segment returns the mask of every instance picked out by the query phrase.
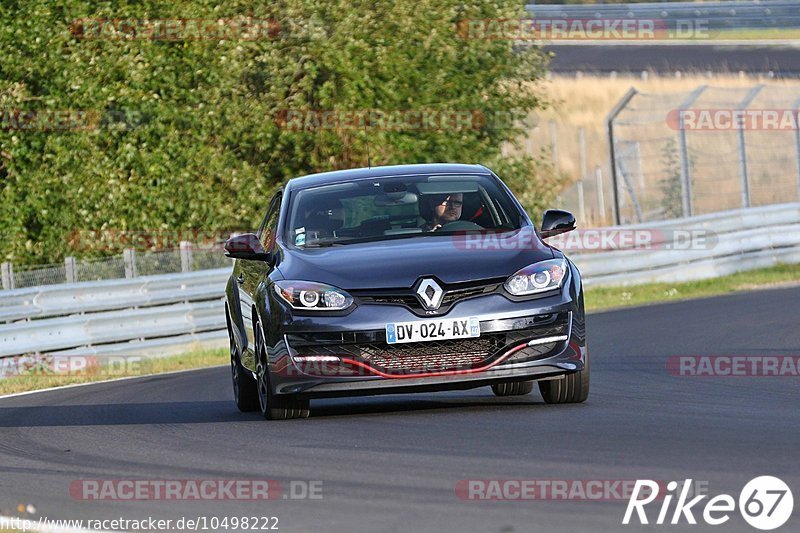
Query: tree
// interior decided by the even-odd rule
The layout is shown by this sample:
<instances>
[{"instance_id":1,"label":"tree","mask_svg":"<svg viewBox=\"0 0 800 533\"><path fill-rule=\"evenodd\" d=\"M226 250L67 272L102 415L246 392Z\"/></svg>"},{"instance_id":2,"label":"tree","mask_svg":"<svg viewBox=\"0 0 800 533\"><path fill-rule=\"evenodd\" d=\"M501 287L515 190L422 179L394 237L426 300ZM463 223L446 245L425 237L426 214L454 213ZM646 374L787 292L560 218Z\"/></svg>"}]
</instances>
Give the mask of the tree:
<instances>
[{"instance_id":1,"label":"tree","mask_svg":"<svg viewBox=\"0 0 800 533\"><path fill-rule=\"evenodd\" d=\"M284 118L291 112L317 117L321 111L358 113L376 109L390 116L409 111L452 115L469 112L473 121L466 127L418 128L400 127L372 128L369 133L373 164L450 161L482 163L498 171L535 209L554 192L547 165L530 158L503 159L500 146L516 140L524 126L506 118L534 111L545 103L529 86L544 73L546 58L538 47L515 47L511 40L472 38L460 31L464 20L524 17L520 2L482 2L469 5L453 0L344 1L280 0L256 7L245 1L159 0L94 7L82 0L65 0L55 7L45 0L9 2L1 13L0 114L0 236L3 240L0 259L21 263L56 262L65 255L88 256L120 252L123 242L74 238L83 230L161 231L196 228L217 232L254 227L272 191L289 178L313 172L366 165L365 135L361 128L287 127ZM226 39L193 38L184 20L180 40L144 38L130 28L139 21L164 19L220 20ZM55 111L88 112L87 129L41 131L42 118ZM39 128L21 129L19 122L37 112ZM251 39L242 29L261 25L267 29Z\"/></svg>"}]
</instances>

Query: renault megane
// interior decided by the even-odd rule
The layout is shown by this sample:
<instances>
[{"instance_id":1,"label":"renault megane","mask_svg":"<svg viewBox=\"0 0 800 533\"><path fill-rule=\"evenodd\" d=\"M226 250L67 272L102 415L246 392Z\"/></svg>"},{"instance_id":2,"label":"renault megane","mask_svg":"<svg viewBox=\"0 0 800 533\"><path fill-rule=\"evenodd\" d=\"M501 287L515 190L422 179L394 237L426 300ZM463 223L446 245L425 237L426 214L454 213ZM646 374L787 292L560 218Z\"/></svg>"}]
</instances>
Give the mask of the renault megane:
<instances>
[{"instance_id":1,"label":"renault megane","mask_svg":"<svg viewBox=\"0 0 800 533\"><path fill-rule=\"evenodd\" d=\"M234 236L225 244L227 255L235 260L226 291L225 306L235 401L241 411L259 410L266 419L307 418L311 399L338 396L463 389L489 386L498 397L530 393L535 380L546 403L584 402L589 393L589 362L585 338L583 292L579 271L562 253L542 240L576 228L572 214L558 210L546 211L538 231L519 202L498 176L482 165L430 164L378 167L329 172L291 179L274 195L257 232Z\"/></svg>"}]
</instances>

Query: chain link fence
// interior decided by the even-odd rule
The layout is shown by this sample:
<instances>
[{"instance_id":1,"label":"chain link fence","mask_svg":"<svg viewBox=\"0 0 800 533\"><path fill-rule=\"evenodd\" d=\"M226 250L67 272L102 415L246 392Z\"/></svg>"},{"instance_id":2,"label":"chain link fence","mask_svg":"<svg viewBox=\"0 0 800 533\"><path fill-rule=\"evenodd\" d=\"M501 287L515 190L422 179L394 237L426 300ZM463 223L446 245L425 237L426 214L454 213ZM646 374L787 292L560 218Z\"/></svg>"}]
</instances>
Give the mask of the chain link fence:
<instances>
[{"instance_id":1,"label":"chain link fence","mask_svg":"<svg viewBox=\"0 0 800 533\"><path fill-rule=\"evenodd\" d=\"M554 201L549 207L569 210L574 213L580 227L600 227L612 224L614 216L613 209L610 170L607 159L607 136L596 131L562 124L554 120L538 123L528 129L518 148L509 144L503 147L503 155L507 157L524 155L534 157L546 157L552 163L555 173L572 184L560 191ZM532 117L530 122L538 122L538 118Z\"/></svg>"},{"instance_id":2,"label":"chain link fence","mask_svg":"<svg viewBox=\"0 0 800 533\"><path fill-rule=\"evenodd\" d=\"M90 260L76 261L75 266L75 281L79 282L104 280L125 278L125 263L122 255L114 257Z\"/></svg>"},{"instance_id":3,"label":"chain link fence","mask_svg":"<svg viewBox=\"0 0 800 533\"><path fill-rule=\"evenodd\" d=\"M591 169L580 179L560 192L553 207L570 211L576 216L581 227L602 227L612 225L614 220L613 207L613 192L610 179L610 173L608 165L597 165Z\"/></svg>"},{"instance_id":4,"label":"chain link fence","mask_svg":"<svg viewBox=\"0 0 800 533\"><path fill-rule=\"evenodd\" d=\"M800 200L800 131L798 127L798 107L800 103L800 91L787 87L756 85L748 88L719 88L701 86L690 92L667 94L646 94L631 90L611 113L608 125L611 147L612 174L616 192L615 209L616 223L646 222L734 209Z\"/></svg>"},{"instance_id":5,"label":"chain link fence","mask_svg":"<svg viewBox=\"0 0 800 533\"><path fill-rule=\"evenodd\" d=\"M225 257L221 247L204 247L198 249L187 242L182 244L180 249L154 252L137 252L129 248L120 256L97 259L83 260L67 257L63 264L40 265L28 267L16 266L10 263L0 263L0 274L2 274L2 289L6 290L38 286L78 282L131 278L136 277L194 271L226 267L230 265L230 260Z\"/></svg>"},{"instance_id":6,"label":"chain link fence","mask_svg":"<svg viewBox=\"0 0 800 533\"><path fill-rule=\"evenodd\" d=\"M66 282L66 270L64 265L46 265L34 268L22 269L13 272L13 286L18 287L29 287L33 286L57 284ZM3 277L3 289L7 288L8 283L6 283L7 276L4 268Z\"/></svg>"},{"instance_id":7,"label":"chain link fence","mask_svg":"<svg viewBox=\"0 0 800 533\"><path fill-rule=\"evenodd\" d=\"M550 138L538 139L547 143L554 159L574 181L559 194L556 206L574 212L583 228L664 220L741 208L800 201L800 89L788 86L753 85L749 87L719 88L704 85L685 92L650 94L631 89L609 114L605 139L578 130L551 126ZM598 161L600 145L606 152L605 163ZM590 165L584 155L588 149Z\"/></svg>"}]
</instances>

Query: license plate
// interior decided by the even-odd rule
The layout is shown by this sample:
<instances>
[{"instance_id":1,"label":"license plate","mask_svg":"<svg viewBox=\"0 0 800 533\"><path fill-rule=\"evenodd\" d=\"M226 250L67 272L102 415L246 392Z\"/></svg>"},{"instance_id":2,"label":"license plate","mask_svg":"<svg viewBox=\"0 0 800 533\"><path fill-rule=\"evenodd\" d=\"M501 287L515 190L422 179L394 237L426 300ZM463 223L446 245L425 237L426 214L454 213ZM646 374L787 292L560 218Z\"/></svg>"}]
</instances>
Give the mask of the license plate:
<instances>
[{"instance_id":1,"label":"license plate","mask_svg":"<svg viewBox=\"0 0 800 533\"><path fill-rule=\"evenodd\" d=\"M477 316L468 318L442 319L395 323L386 323L386 338L388 344L394 344L414 342L421 342L465 338L480 337L480 325Z\"/></svg>"}]
</instances>

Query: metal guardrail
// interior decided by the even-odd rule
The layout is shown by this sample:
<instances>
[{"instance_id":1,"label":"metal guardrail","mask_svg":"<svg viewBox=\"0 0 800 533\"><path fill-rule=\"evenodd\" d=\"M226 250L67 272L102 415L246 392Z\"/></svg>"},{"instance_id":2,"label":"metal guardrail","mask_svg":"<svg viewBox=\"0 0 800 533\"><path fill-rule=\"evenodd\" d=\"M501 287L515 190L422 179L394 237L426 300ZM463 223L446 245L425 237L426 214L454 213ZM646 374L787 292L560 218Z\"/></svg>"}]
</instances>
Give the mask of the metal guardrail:
<instances>
[{"instance_id":1,"label":"metal guardrail","mask_svg":"<svg viewBox=\"0 0 800 533\"><path fill-rule=\"evenodd\" d=\"M166 354L180 346L198 342L224 342L226 335L222 300L228 268L188 273L21 289L0 292L0 357L43 352L70 355ZM581 270L587 286L632 284L659 281L671 282L707 278L782 263L800 263L800 202L736 210L650 224L607 228L599 231L642 230L666 237L663 241L654 240L652 249L623 249L590 253L568 254ZM671 248L671 230L706 230L714 234L713 245L685 250Z\"/></svg>"},{"instance_id":2,"label":"metal guardrail","mask_svg":"<svg viewBox=\"0 0 800 533\"><path fill-rule=\"evenodd\" d=\"M800 11L795 1L781 0L759 0L754 1L684 2L651 2L645 3L549 5L532 3L526 6L526 10L537 18L556 18L579 19L604 18L663 20L672 27L680 22L691 20L701 20L707 23L708 30L745 29L769 29L800 28Z\"/></svg>"},{"instance_id":3,"label":"metal guardrail","mask_svg":"<svg viewBox=\"0 0 800 533\"><path fill-rule=\"evenodd\" d=\"M170 274L127 279L55 285L0 292L0 357L30 353L53 352L73 355L139 353L145 350L159 350L165 346L220 339L224 332L225 324L222 299L229 268L179 274Z\"/></svg>"},{"instance_id":4,"label":"metal guardrail","mask_svg":"<svg viewBox=\"0 0 800 533\"><path fill-rule=\"evenodd\" d=\"M230 272L229 267L182 274L170 274L127 279L43 286L0 292L0 323L26 319L55 317L82 313L161 305L178 302L190 302L221 298L221 290Z\"/></svg>"},{"instance_id":5,"label":"metal guardrail","mask_svg":"<svg viewBox=\"0 0 800 533\"><path fill-rule=\"evenodd\" d=\"M190 333L161 338L144 340L136 339L130 341L98 346L90 346L54 351L51 355L68 356L93 356L102 357L134 355L132 356L161 357L182 353L194 346L207 347L221 347L227 345L227 332L223 329L215 329L215 330L198 333Z\"/></svg>"},{"instance_id":6,"label":"metal guardrail","mask_svg":"<svg viewBox=\"0 0 800 533\"><path fill-rule=\"evenodd\" d=\"M0 341L3 347L0 355L10 355L34 352L45 352L85 345L99 345L139 338L143 340L147 337L164 337L220 329L220 321L224 326L223 307L219 298L208 302L174 304L165 306L104 312L87 315L76 315L54 319L18 322L0 328Z\"/></svg>"},{"instance_id":7,"label":"metal guardrail","mask_svg":"<svg viewBox=\"0 0 800 533\"><path fill-rule=\"evenodd\" d=\"M625 249L595 253L569 255L579 267L587 286L612 285L629 285L652 282L679 282L715 277L740 271L771 266L780 263L800 263L800 203L793 203L729 211L650 224L619 226L628 230L654 230L666 235L673 230L709 231L713 238L708 240L709 244L688 249L677 248L672 241L654 242L652 249L645 250Z\"/></svg>"}]
</instances>

